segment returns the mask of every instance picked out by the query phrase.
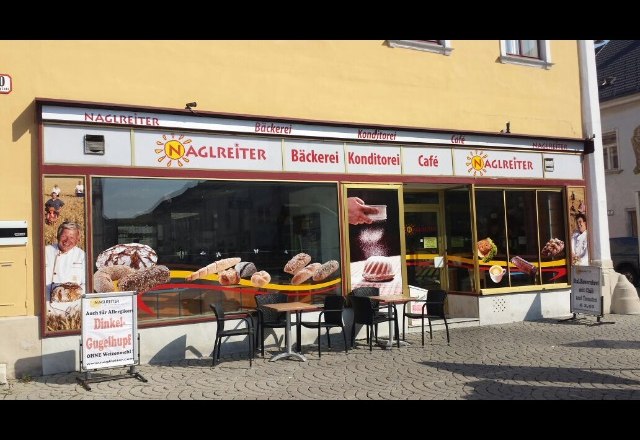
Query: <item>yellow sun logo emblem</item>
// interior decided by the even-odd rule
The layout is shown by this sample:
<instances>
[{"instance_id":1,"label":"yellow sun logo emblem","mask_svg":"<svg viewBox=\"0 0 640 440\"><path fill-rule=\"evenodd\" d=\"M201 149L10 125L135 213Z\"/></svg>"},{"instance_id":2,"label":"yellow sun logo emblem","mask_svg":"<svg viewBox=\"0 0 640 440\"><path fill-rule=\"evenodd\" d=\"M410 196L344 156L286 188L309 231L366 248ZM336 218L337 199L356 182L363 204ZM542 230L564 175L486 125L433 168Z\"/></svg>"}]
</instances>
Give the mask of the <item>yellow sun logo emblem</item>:
<instances>
[{"instance_id":1,"label":"yellow sun logo emblem","mask_svg":"<svg viewBox=\"0 0 640 440\"><path fill-rule=\"evenodd\" d=\"M161 140L156 141L157 145L163 147L155 149L155 154L163 154L156 160L159 162L163 162L166 158L167 162L167 167L171 167L173 162L176 161L179 167L183 167L183 162L188 163L190 159L184 157L186 149L185 150L185 145L189 144L193 141L189 139L182 141L185 136L180 134L179 138L172 134L171 136L163 135Z\"/></svg>"},{"instance_id":2,"label":"yellow sun logo emblem","mask_svg":"<svg viewBox=\"0 0 640 440\"><path fill-rule=\"evenodd\" d=\"M472 174L475 178L478 174L481 178L486 172L486 164L485 160L489 156L482 151L476 151L471 152L466 158L467 160L466 165L468 168L468 173Z\"/></svg>"}]
</instances>

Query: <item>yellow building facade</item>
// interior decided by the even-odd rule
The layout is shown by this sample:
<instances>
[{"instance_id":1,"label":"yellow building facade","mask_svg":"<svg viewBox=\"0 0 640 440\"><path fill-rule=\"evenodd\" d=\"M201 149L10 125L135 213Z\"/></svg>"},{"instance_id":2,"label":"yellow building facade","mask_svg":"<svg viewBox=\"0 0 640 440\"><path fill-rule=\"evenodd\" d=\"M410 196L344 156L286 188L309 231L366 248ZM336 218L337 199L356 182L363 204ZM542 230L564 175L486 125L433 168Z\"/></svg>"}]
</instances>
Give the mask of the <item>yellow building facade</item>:
<instances>
[{"instance_id":1,"label":"yellow building facade","mask_svg":"<svg viewBox=\"0 0 640 440\"><path fill-rule=\"evenodd\" d=\"M45 246L53 244L57 223L44 225L43 210L53 184L65 183L61 197L69 208L74 200L71 187L80 181L87 190L81 202L82 246L86 253L86 292L90 292L99 253L119 243L144 243L158 251L158 265L167 261L171 274L166 301L179 309L176 315L161 313L162 293L144 303L155 315L139 321L148 336L141 359L149 360L166 347L161 328L195 339L206 355L209 336L197 340L196 333L214 331L208 302L222 301L228 309L252 306L246 294L219 290L206 297L180 281L185 275L219 258L236 256L247 262L246 248L271 272L294 252L309 253L316 262L338 261L340 268L329 285L310 282L306 297L280 273L272 273L273 290L288 292L313 302L317 294L348 294L366 273L370 257L398 257L395 294L413 295L438 285L449 290L449 314L483 323L482 299L514 295L567 294L572 226L581 200L585 205L584 144L578 41L540 41L536 58L512 54L506 41L362 41L0 41L1 74L6 82L0 97L0 134L5 152L0 179L5 190L0 219L6 229L15 229L15 222L26 221L27 243L0 245L0 333L11 336L0 341L0 363L7 363L9 375L73 370L77 365L78 327L47 327L48 305ZM398 237L377 250L355 246L361 231L351 230L346 201L367 196L382 201L395 224L383 233ZM256 182L310 186L302 190L265 188L265 198L287 190L287 201L260 208L249 198L248 207L236 208L241 193L250 198L254 188L234 188ZM131 207L113 208L114 200L130 203L120 186L147 189L158 201L139 212ZM277 155L268 165L209 165L214 157L230 160L252 154L254 142L258 161L261 149ZM230 183L236 196L224 198L224 212L209 205L196 215L192 200L216 198L222 181ZM107 157L119 141L126 161L105 161L85 149L90 140L103 141ZM253 222L241 223L244 214L265 225L258 236L279 236L277 245L252 236L245 240L230 225L254 229ZM482 255L480 240L491 237L498 256ZM510 315L485 322L525 319L514 302ZM164 152L148 158L140 150L146 141ZM489 276L490 266L500 266L506 275L497 282ZM544 249L552 237L563 243L564 251ZM441 172L420 172L434 169L438 158L451 164ZM183 208L161 212L168 197ZM283 254L277 262L261 257L267 250ZM177 183L159 196L161 182ZM248 279L233 285L252 289ZM532 226L543 221L549 226L544 231ZM166 214L167 224L153 222ZM519 266L519 255L531 266ZM87 159L68 160L75 153ZM248 149L231 152L233 145Z\"/></svg>"}]
</instances>

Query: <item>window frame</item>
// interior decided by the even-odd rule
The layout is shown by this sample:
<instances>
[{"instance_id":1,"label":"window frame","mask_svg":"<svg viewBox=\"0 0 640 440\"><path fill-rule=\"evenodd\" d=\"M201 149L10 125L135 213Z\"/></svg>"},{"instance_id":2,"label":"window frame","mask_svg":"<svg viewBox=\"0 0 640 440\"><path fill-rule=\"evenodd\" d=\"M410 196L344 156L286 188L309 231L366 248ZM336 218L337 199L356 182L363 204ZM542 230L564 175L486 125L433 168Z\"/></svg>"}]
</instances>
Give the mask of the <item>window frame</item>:
<instances>
[{"instance_id":1,"label":"window frame","mask_svg":"<svg viewBox=\"0 0 640 440\"><path fill-rule=\"evenodd\" d=\"M449 56L453 50L451 46L451 40L387 40L390 47L395 48L402 48L411 49L440 54Z\"/></svg>"},{"instance_id":2,"label":"window frame","mask_svg":"<svg viewBox=\"0 0 640 440\"><path fill-rule=\"evenodd\" d=\"M535 40L538 41L539 58L535 58L526 56L507 53L507 41L523 41L521 40L500 40L500 62L506 64L511 64L548 69L552 67L554 64L551 57L550 40Z\"/></svg>"},{"instance_id":3,"label":"window frame","mask_svg":"<svg viewBox=\"0 0 640 440\"><path fill-rule=\"evenodd\" d=\"M618 143L618 138L619 138L617 129L613 129L602 133L603 162L604 170L606 174L617 174L623 171L620 167L620 163ZM612 167L611 165L612 150L615 150L615 154L617 163L617 167ZM614 135L614 142L609 142L605 143L605 138L610 135Z\"/></svg>"}]
</instances>

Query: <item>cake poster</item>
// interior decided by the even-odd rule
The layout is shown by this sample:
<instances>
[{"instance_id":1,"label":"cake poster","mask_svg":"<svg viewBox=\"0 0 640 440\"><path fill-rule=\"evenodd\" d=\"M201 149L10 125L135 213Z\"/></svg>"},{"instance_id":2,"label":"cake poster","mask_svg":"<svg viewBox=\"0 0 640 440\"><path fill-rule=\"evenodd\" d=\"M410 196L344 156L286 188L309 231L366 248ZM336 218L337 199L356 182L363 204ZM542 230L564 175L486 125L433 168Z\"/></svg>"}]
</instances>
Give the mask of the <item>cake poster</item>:
<instances>
[{"instance_id":1,"label":"cake poster","mask_svg":"<svg viewBox=\"0 0 640 440\"><path fill-rule=\"evenodd\" d=\"M350 258L350 286L351 290L358 287L369 286L379 287L381 295L401 295L403 291L403 273L402 268L399 199L398 188L378 188L348 187L346 191L346 198L349 229L348 231Z\"/></svg>"},{"instance_id":2,"label":"cake poster","mask_svg":"<svg viewBox=\"0 0 640 440\"><path fill-rule=\"evenodd\" d=\"M81 322L80 311L80 298L86 291L86 278L87 280L85 229L86 222L85 181L83 177L56 176L44 176L42 184L42 224L45 261L44 294L45 332L75 331L80 329Z\"/></svg>"}]
</instances>

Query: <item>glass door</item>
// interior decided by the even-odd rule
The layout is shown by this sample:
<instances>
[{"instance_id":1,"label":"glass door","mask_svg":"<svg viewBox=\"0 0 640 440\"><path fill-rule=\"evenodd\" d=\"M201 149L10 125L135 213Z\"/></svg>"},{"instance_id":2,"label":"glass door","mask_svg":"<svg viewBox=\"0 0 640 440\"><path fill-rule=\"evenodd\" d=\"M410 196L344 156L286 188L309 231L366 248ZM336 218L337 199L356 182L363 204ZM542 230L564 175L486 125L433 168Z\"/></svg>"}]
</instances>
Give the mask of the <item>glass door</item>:
<instances>
[{"instance_id":1,"label":"glass door","mask_svg":"<svg viewBox=\"0 0 640 440\"><path fill-rule=\"evenodd\" d=\"M439 207L435 205L405 205L405 232L407 277L409 286L413 286L425 289L436 289L447 288L441 284L447 279L445 275L446 265L444 249L444 236L440 218Z\"/></svg>"}]
</instances>

